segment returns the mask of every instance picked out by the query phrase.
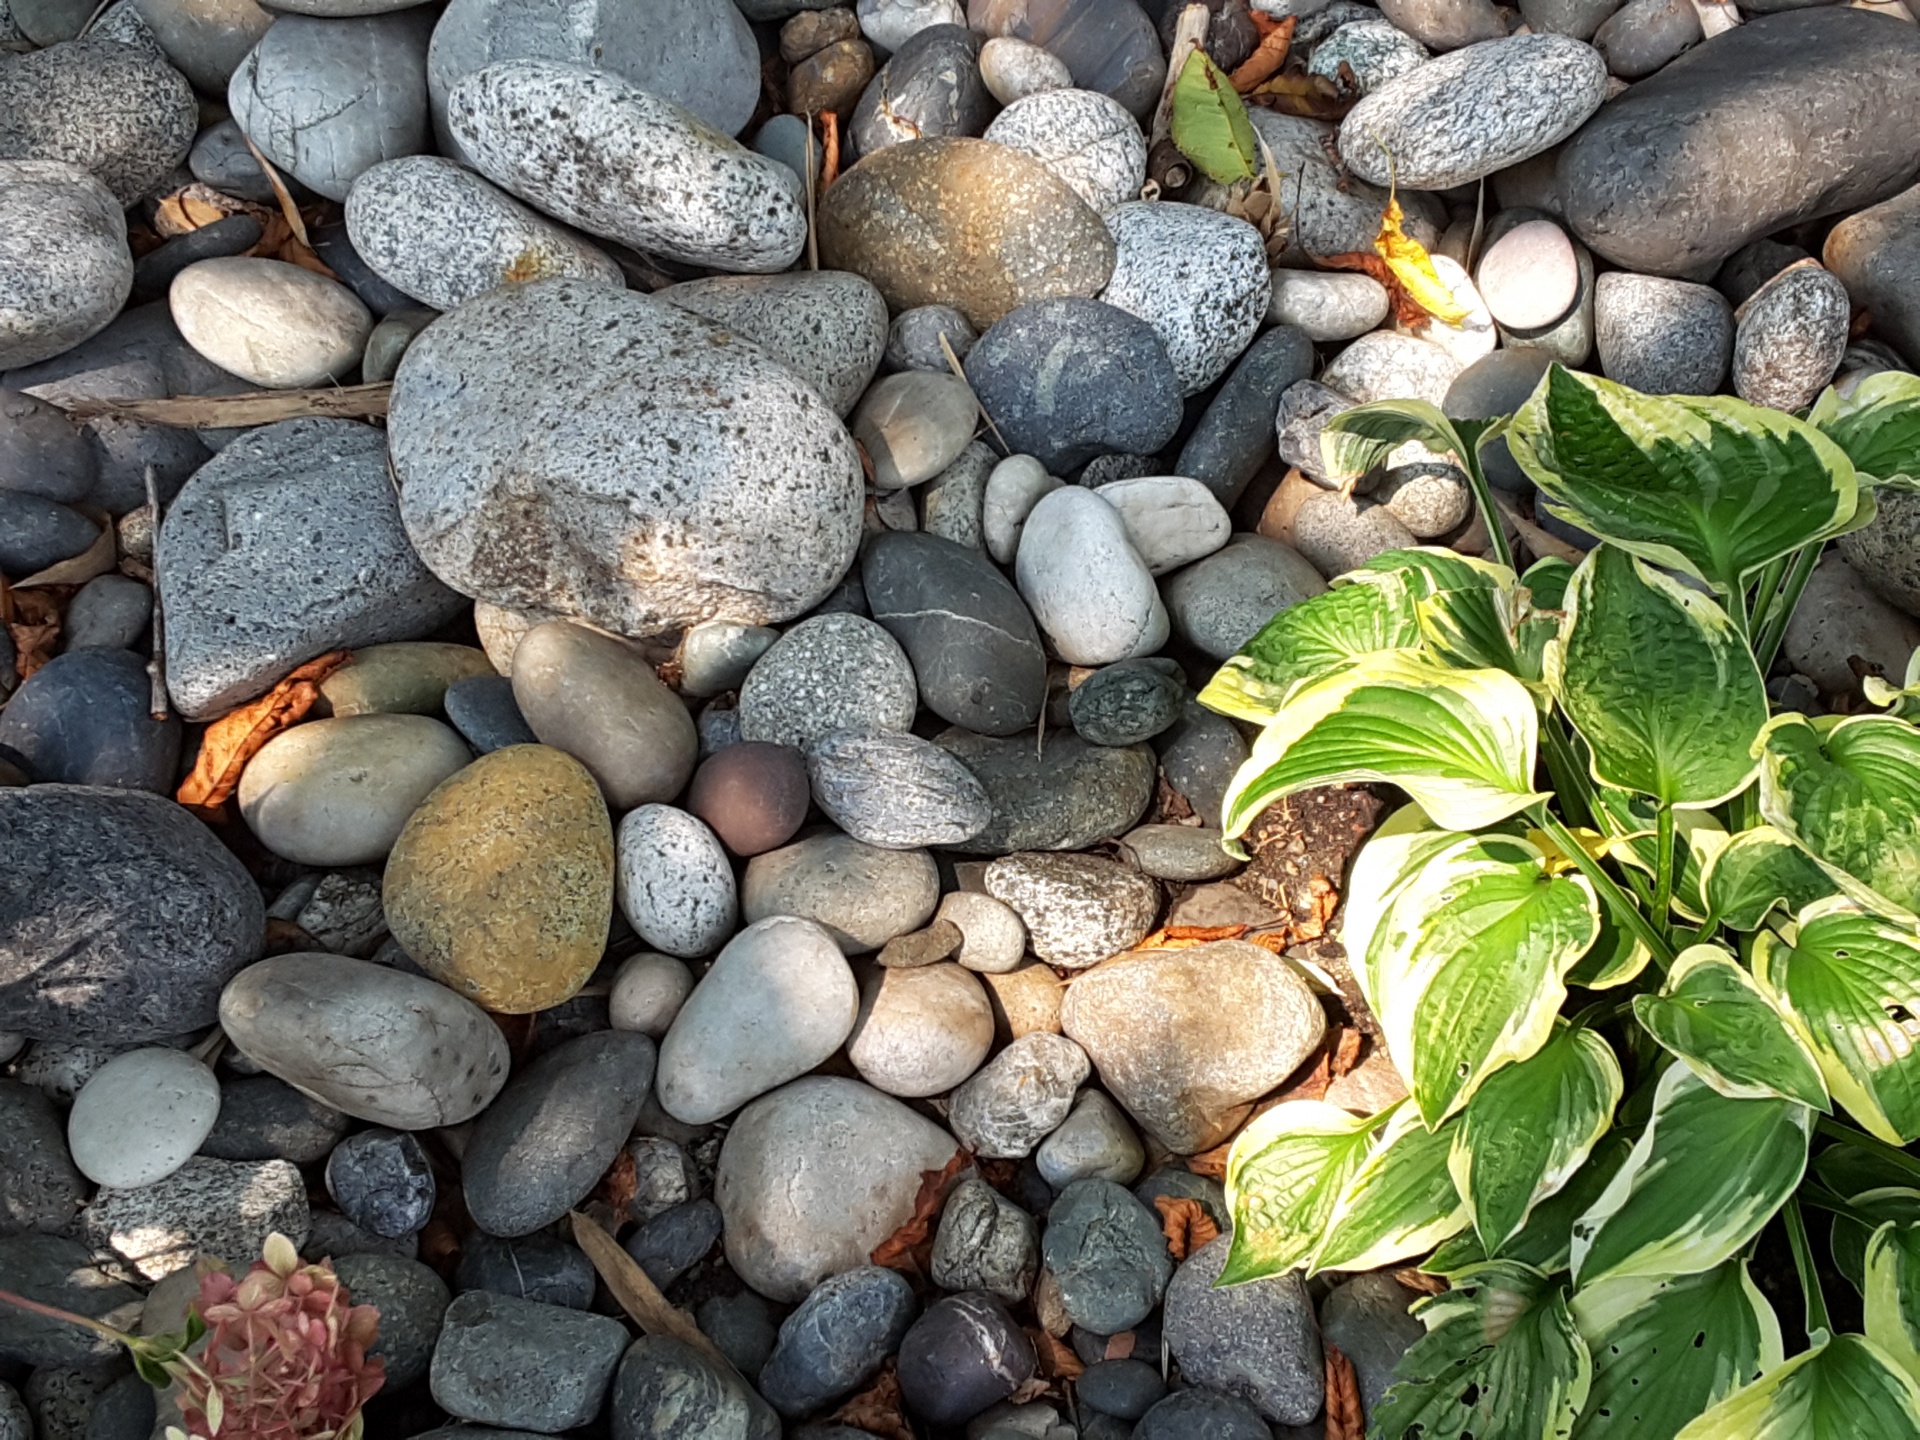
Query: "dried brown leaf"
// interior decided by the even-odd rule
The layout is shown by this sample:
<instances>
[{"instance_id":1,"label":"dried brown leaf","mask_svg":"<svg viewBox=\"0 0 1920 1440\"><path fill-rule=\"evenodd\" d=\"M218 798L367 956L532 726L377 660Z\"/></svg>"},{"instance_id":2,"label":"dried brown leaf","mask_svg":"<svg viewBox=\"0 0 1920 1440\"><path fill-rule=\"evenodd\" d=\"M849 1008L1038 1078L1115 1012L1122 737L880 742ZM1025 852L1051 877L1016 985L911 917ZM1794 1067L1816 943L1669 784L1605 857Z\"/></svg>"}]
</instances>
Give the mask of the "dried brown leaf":
<instances>
[{"instance_id":1,"label":"dried brown leaf","mask_svg":"<svg viewBox=\"0 0 1920 1440\"><path fill-rule=\"evenodd\" d=\"M1050 1380L1071 1379L1083 1374L1085 1367L1069 1343L1039 1327L1029 1326L1026 1331L1035 1345L1039 1374Z\"/></svg>"},{"instance_id":2,"label":"dried brown leaf","mask_svg":"<svg viewBox=\"0 0 1920 1440\"><path fill-rule=\"evenodd\" d=\"M1365 1420L1354 1367L1338 1348L1329 1343L1324 1346L1325 1380L1325 1440L1365 1440Z\"/></svg>"},{"instance_id":3,"label":"dried brown leaf","mask_svg":"<svg viewBox=\"0 0 1920 1440\"><path fill-rule=\"evenodd\" d=\"M1186 1167L1193 1173L1215 1179L1224 1179L1232 1142L1229 1141L1210 1150L1186 1157Z\"/></svg>"},{"instance_id":4,"label":"dried brown leaf","mask_svg":"<svg viewBox=\"0 0 1920 1440\"><path fill-rule=\"evenodd\" d=\"M1288 16L1262 31L1260 43L1249 57L1231 73L1229 79L1235 91L1243 95L1282 70L1286 63L1298 17Z\"/></svg>"},{"instance_id":5,"label":"dried brown leaf","mask_svg":"<svg viewBox=\"0 0 1920 1440\"><path fill-rule=\"evenodd\" d=\"M1401 1285L1423 1295L1431 1296L1446 1293L1449 1287L1444 1278L1426 1273L1414 1268L1407 1268L1392 1271L1392 1278Z\"/></svg>"},{"instance_id":6,"label":"dried brown leaf","mask_svg":"<svg viewBox=\"0 0 1920 1440\"><path fill-rule=\"evenodd\" d=\"M1331 1058L1329 1050L1323 1045L1317 1053L1311 1065L1296 1073L1296 1077L1276 1094L1280 1101L1323 1099L1332 1081Z\"/></svg>"},{"instance_id":7,"label":"dried brown leaf","mask_svg":"<svg viewBox=\"0 0 1920 1440\"><path fill-rule=\"evenodd\" d=\"M1340 1037L1334 1049L1331 1068L1333 1076L1337 1078L1351 1073L1359 1063L1363 1037L1359 1029L1351 1027L1341 1027Z\"/></svg>"},{"instance_id":8,"label":"dried brown leaf","mask_svg":"<svg viewBox=\"0 0 1920 1440\"><path fill-rule=\"evenodd\" d=\"M1283 114L1328 121L1342 120L1360 97L1357 91L1343 86L1337 81L1321 75L1294 72L1278 74L1251 89L1244 97L1247 103L1273 109Z\"/></svg>"},{"instance_id":9,"label":"dried brown leaf","mask_svg":"<svg viewBox=\"0 0 1920 1440\"><path fill-rule=\"evenodd\" d=\"M21 680L29 678L52 658L62 630L65 608L75 590L73 586L55 586L25 590L11 588L9 606L12 617L6 624L14 644L16 672Z\"/></svg>"},{"instance_id":10,"label":"dried brown leaf","mask_svg":"<svg viewBox=\"0 0 1920 1440\"><path fill-rule=\"evenodd\" d=\"M80 585L115 568L117 561L117 533L111 517L97 511L93 513L101 523L101 533L87 550L13 583L16 589L28 589L64 585Z\"/></svg>"},{"instance_id":11,"label":"dried brown leaf","mask_svg":"<svg viewBox=\"0 0 1920 1440\"><path fill-rule=\"evenodd\" d=\"M896 1372L896 1361L890 1357L871 1385L845 1402L827 1418L827 1423L844 1425L865 1431L881 1440L918 1440L905 1414L903 1398Z\"/></svg>"},{"instance_id":12,"label":"dried brown leaf","mask_svg":"<svg viewBox=\"0 0 1920 1440\"><path fill-rule=\"evenodd\" d=\"M1134 1353L1138 1341L1135 1331L1127 1330L1109 1336L1102 1357L1109 1360L1130 1358Z\"/></svg>"},{"instance_id":13,"label":"dried brown leaf","mask_svg":"<svg viewBox=\"0 0 1920 1440\"><path fill-rule=\"evenodd\" d=\"M628 1207L639 1190L637 1164L630 1148L623 1147L593 1193L605 1202L616 1216L627 1216Z\"/></svg>"},{"instance_id":14,"label":"dried brown leaf","mask_svg":"<svg viewBox=\"0 0 1920 1440\"><path fill-rule=\"evenodd\" d=\"M840 142L838 117L833 111L826 111L819 117L823 132L823 160L820 185L822 191L832 185L840 174Z\"/></svg>"},{"instance_id":15,"label":"dried brown leaf","mask_svg":"<svg viewBox=\"0 0 1920 1440\"><path fill-rule=\"evenodd\" d=\"M177 802L192 809L216 810L237 788L246 765L271 738L303 719L320 698L320 682L350 659L351 652L337 649L299 667L267 694L217 720L206 730L193 771L176 791Z\"/></svg>"},{"instance_id":16,"label":"dried brown leaf","mask_svg":"<svg viewBox=\"0 0 1920 1440\"><path fill-rule=\"evenodd\" d=\"M923 1171L912 1214L898 1229L871 1252L870 1260L873 1264L912 1275L926 1275L929 1267L934 1228L949 1192L974 1161L971 1153L961 1147L943 1169Z\"/></svg>"},{"instance_id":17,"label":"dried brown leaf","mask_svg":"<svg viewBox=\"0 0 1920 1440\"><path fill-rule=\"evenodd\" d=\"M1192 1252L1219 1236L1219 1229L1198 1201L1189 1197L1155 1196L1154 1205L1161 1217L1163 1229L1171 1255L1176 1261L1183 1260Z\"/></svg>"}]
</instances>

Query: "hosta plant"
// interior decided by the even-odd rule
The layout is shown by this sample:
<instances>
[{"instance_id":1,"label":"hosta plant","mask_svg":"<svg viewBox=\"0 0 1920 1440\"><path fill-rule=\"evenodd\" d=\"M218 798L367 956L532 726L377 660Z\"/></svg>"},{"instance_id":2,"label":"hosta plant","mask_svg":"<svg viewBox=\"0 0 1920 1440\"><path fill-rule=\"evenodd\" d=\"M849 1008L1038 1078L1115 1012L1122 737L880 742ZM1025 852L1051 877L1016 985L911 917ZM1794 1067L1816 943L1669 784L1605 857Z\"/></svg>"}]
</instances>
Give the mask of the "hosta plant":
<instances>
[{"instance_id":1,"label":"hosta plant","mask_svg":"<svg viewBox=\"0 0 1920 1440\"><path fill-rule=\"evenodd\" d=\"M1201 700L1264 728L1224 805L1230 845L1273 800L1307 787L1354 781L1397 786L1407 801L1364 846L1346 879L1343 942L1409 1096L1369 1119L1311 1100L1261 1114L1233 1145L1225 1179L1235 1225L1222 1285L1280 1272L1414 1265L1446 1281L1368 1430L1384 1440L1920 1438L1920 1160L1905 1149L1920 1137L1920 751L1913 676L1870 687L1884 711L1817 718L1770 712L1763 680L1824 542L1872 519L1875 491L1920 471L1920 377L1882 375L1798 418L1723 398L1651 397L1555 367L1516 415L1498 422L1453 422L1415 401L1366 405L1335 418L1322 444L1334 471L1359 477L1409 439L1456 456L1492 520L1478 449L1502 436L1553 512L1601 540L1577 566L1552 558L1516 574L1500 541L1490 562L1429 548L1386 553L1276 617L1218 673ZM1750 1273L1757 1239L1778 1222L1805 1293L1806 1348L1784 1355L1781 1324ZM1833 1334L1806 1211L1827 1215L1833 1268L1863 1292L1865 1334Z\"/></svg>"}]
</instances>

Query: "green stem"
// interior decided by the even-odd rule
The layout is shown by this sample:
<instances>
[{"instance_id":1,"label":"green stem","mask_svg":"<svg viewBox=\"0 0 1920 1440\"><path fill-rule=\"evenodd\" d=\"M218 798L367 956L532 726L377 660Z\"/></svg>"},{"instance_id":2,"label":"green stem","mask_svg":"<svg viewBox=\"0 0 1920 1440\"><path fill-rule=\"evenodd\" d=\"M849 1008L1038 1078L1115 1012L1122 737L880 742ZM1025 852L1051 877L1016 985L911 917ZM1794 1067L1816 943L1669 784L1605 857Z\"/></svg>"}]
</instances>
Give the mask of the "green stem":
<instances>
[{"instance_id":1,"label":"green stem","mask_svg":"<svg viewBox=\"0 0 1920 1440\"><path fill-rule=\"evenodd\" d=\"M1752 636L1751 621L1745 589L1743 585L1735 584L1726 597L1732 620L1742 637L1751 642Z\"/></svg>"},{"instance_id":2,"label":"green stem","mask_svg":"<svg viewBox=\"0 0 1920 1440\"><path fill-rule=\"evenodd\" d=\"M33 1300L13 1292L0 1289L0 1302L45 1317L85 1328L118 1344L125 1344L130 1337L98 1320Z\"/></svg>"},{"instance_id":3,"label":"green stem","mask_svg":"<svg viewBox=\"0 0 1920 1440\"><path fill-rule=\"evenodd\" d=\"M1516 570L1512 553L1505 536L1500 514L1494 502L1489 484L1484 476L1476 448L1466 445L1462 457L1468 480L1484 523L1488 527L1493 560L1511 570Z\"/></svg>"},{"instance_id":4,"label":"green stem","mask_svg":"<svg viewBox=\"0 0 1920 1440\"><path fill-rule=\"evenodd\" d=\"M1815 543L1804 547L1796 555L1777 602L1769 611L1763 631L1753 648L1756 661L1763 676L1770 670L1783 641L1786 628L1819 560L1824 544Z\"/></svg>"},{"instance_id":5,"label":"green stem","mask_svg":"<svg viewBox=\"0 0 1920 1440\"><path fill-rule=\"evenodd\" d=\"M1797 1273L1805 1297L1806 1311L1806 1327L1810 1341L1816 1344L1831 1334L1831 1325L1798 1200L1788 1199L1783 1213Z\"/></svg>"},{"instance_id":6,"label":"green stem","mask_svg":"<svg viewBox=\"0 0 1920 1440\"><path fill-rule=\"evenodd\" d=\"M1762 569L1753 587L1750 601L1752 622L1756 630L1763 629L1772 610L1781 580L1785 572L1788 561L1785 555L1767 563Z\"/></svg>"},{"instance_id":7,"label":"green stem","mask_svg":"<svg viewBox=\"0 0 1920 1440\"><path fill-rule=\"evenodd\" d=\"M1550 812L1544 802L1533 807L1531 813L1539 828L1546 831L1593 885L1595 892L1612 913L1617 923L1647 947L1663 973L1670 969L1675 957L1667 941L1649 922L1638 906L1597 860L1590 856L1562 822Z\"/></svg>"},{"instance_id":8,"label":"green stem","mask_svg":"<svg viewBox=\"0 0 1920 1440\"><path fill-rule=\"evenodd\" d=\"M1869 1152L1916 1177L1920 1177L1920 1159L1902 1149L1829 1117L1821 1116L1816 1118L1816 1133Z\"/></svg>"},{"instance_id":9,"label":"green stem","mask_svg":"<svg viewBox=\"0 0 1920 1440\"><path fill-rule=\"evenodd\" d=\"M1653 924L1665 935L1671 934L1671 903L1673 890L1675 850L1675 821L1672 805L1662 802L1656 808L1656 868L1654 894L1651 906Z\"/></svg>"},{"instance_id":10,"label":"green stem","mask_svg":"<svg viewBox=\"0 0 1920 1440\"><path fill-rule=\"evenodd\" d=\"M1539 727L1544 759L1563 807L1574 824L1592 824L1594 810L1591 786L1577 753L1550 709L1541 719Z\"/></svg>"}]
</instances>

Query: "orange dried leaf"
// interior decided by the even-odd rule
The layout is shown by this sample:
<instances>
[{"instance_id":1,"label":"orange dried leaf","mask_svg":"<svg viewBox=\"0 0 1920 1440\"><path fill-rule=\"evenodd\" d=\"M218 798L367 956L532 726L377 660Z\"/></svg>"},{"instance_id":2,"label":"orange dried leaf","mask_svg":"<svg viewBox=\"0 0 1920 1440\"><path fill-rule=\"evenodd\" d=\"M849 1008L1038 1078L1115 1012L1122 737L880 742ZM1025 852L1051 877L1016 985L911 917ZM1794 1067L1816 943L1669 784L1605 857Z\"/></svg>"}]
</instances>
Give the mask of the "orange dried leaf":
<instances>
[{"instance_id":1,"label":"orange dried leaf","mask_svg":"<svg viewBox=\"0 0 1920 1440\"><path fill-rule=\"evenodd\" d=\"M209 810L218 808L236 790L246 765L268 741L306 716L320 697L320 682L350 659L352 652L336 649L298 668L266 695L228 714L208 727L193 771L176 791L177 802L188 807Z\"/></svg>"},{"instance_id":2,"label":"orange dried leaf","mask_svg":"<svg viewBox=\"0 0 1920 1440\"><path fill-rule=\"evenodd\" d=\"M1169 939L1209 942L1240 938L1251 926L1239 923L1212 927L1194 926L1167 926L1163 932Z\"/></svg>"},{"instance_id":3,"label":"orange dried leaf","mask_svg":"<svg viewBox=\"0 0 1920 1440\"><path fill-rule=\"evenodd\" d=\"M1283 73L1272 76L1246 93L1245 101L1286 114L1325 121L1342 120L1359 98L1358 93L1345 90L1338 82L1323 75L1298 73Z\"/></svg>"},{"instance_id":4,"label":"orange dried leaf","mask_svg":"<svg viewBox=\"0 0 1920 1440\"><path fill-rule=\"evenodd\" d=\"M1406 1268L1392 1271L1392 1278L1401 1285L1420 1294L1430 1296L1446 1293L1449 1288L1447 1283L1442 1277L1431 1275L1414 1268Z\"/></svg>"},{"instance_id":5,"label":"orange dried leaf","mask_svg":"<svg viewBox=\"0 0 1920 1440\"><path fill-rule=\"evenodd\" d=\"M1330 1052L1323 1045L1312 1065L1298 1074L1298 1078L1278 1092L1278 1098L1283 1101L1302 1100L1323 1100L1332 1080Z\"/></svg>"},{"instance_id":6,"label":"orange dried leaf","mask_svg":"<svg viewBox=\"0 0 1920 1440\"><path fill-rule=\"evenodd\" d=\"M1104 1358L1109 1360L1130 1358L1134 1353L1138 1339L1134 1331L1128 1330L1109 1336L1103 1354Z\"/></svg>"},{"instance_id":7,"label":"orange dried leaf","mask_svg":"<svg viewBox=\"0 0 1920 1440\"><path fill-rule=\"evenodd\" d=\"M840 146L838 116L832 111L825 111L820 117L823 133L823 161L820 185L821 190L831 186L840 174Z\"/></svg>"},{"instance_id":8,"label":"orange dried leaf","mask_svg":"<svg viewBox=\"0 0 1920 1440\"><path fill-rule=\"evenodd\" d=\"M1071 1346L1061 1339L1038 1327L1028 1327L1027 1332L1035 1346L1040 1374L1050 1380L1077 1378L1086 1368Z\"/></svg>"},{"instance_id":9,"label":"orange dried leaf","mask_svg":"<svg viewBox=\"0 0 1920 1440\"><path fill-rule=\"evenodd\" d=\"M933 1231L948 1194L972 1163L971 1153L961 1147L942 1170L921 1172L921 1183L915 1199L913 1213L898 1229L871 1252L870 1259L873 1264L911 1274L926 1274L929 1266Z\"/></svg>"},{"instance_id":10,"label":"orange dried leaf","mask_svg":"<svg viewBox=\"0 0 1920 1440\"><path fill-rule=\"evenodd\" d=\"M1229 78L1234 89L1243 95L1278 73L1286 63L1298 17L1288 16L1263 32L1260 42L1252 55L1232 72Z\"/></svg>"},{"instance_id":11,"label":"orange dried leaf","mask_svg":"<svg viewBox=\"0 0 1920 1440\"><path fill-rule=\"evenodd\" d=\"M1333 1053L1332 1072L1335 1077L1347 1075L1358 1066L1363 1034L1356 1028L1344 1027Z\"/></svg>"},{"instance_id":12,"label":"orange dried leaf","mask_svg":"<svg viewBox=\"0 0 1920 1440\"><path fill-rule=\"evenodd\" d=\"M21 681L29 678L52 658L62 630L64 607L76 588L69 585L32 589L9 588L7 628L15 648L15 669Z\"/></svg>"},{"instance_id":13,"label":"orange dried leaf","mask_svg":"<svg viewBox=\"0 0 1920 1440\"><path fill-rule=\"evenodd\" d=\"M638 1191L638 1177L637 1164L630 1148L623 1147L597 1187L597 1196L604 1200L617 1218L625 1219L628 1208Z\"/></svg>"},{"instance_id":14,"label":"orange dried leaf","mask_svg":"<svg viewBox=\"0 0 1920 1440\"><path fill-rule=\"evenodd\" d=\"M1163 1229L1171 1255L1177 1261L1185 1259L1189 1254L1217 1237L1220 1230L1197 1200L1185 1197L1157 1196L1153 1203L1161 1216Z\"/></svg>"},{"instance_id":15,"label":"orange dried leaf","mask_svg":"<svg viewBox=\"0 0 1920 1440\"><path fill-rule=\"evenodd\" d=\"M1396 196L1391 194L1373 245L1411 299L1429 314L1447 324L1456 326L1470 315L1470 310L1456 301L1451 288L1436 272L1429 254L1419 242L1403 232L1404 215Z\"/></svg>"},{"instance_id":16,"label":"orange dried leaf","mask_svg":"<svg viewBox=\"0 0 1920 1440\"><path fill-rule=\"evenodd\" d=\"M1364 1440L1366 1428L1355 1370L1351 1362L1334 1345L1326 1344L1324 1350L1325 1376L1325 1440Z\"/></svg>"},{"instance_id":17,"label":"orange dried leaf","mask_svg":"<svg viewBox=\"0 0 1920 1440\"><path fill-rule=\"evenodd\" d=\"M844 1425L864 1431L880 1440L916 1440L915 1434L905 1415L903 1399L896 1371L896 1361L889 1358L872 1384L865 1390L849 1399L829 1416L826 1423Z\"/></svg>"},{"instance_id":18,"label":"orange dried leaf","mask_svg":"<svg viewBox=\"0 0 1920 1440\"><path fill-rule=\"evenodd\" d=\"M1231 1146L1230 1141L1211 1150L1187 1157L1186 1166L1192 1173L1214 1179L1224 1179Z\"/></svg>"}]
</instances>

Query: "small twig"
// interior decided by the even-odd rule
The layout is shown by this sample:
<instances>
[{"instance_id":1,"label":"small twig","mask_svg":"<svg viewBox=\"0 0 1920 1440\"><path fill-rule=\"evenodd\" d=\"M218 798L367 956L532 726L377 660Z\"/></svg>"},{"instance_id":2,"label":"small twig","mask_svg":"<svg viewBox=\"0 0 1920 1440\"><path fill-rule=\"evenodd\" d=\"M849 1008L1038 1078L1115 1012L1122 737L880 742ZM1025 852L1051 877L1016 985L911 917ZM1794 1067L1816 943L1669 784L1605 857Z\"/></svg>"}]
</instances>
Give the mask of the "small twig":
<instances>
[{"instance_id":1,"label":"small twig","mask_svg":"<svg viewBox=\"0 0 1920 1440\"><path fill-rule=\"evenodd\" d=\"M62 407L75 421L102 417L137 420L180 428L228 428L270 424L283 420L319 416L337 418L368 418L387 415L392 384L384 382L349 387L252 392L228 396L186 396L158 399L120 401L82 398L68 402Z\"/></svg>"},{"instance_id":2,"label":"small twig","mask_svg":"<svg viewBox=\"0 0 1920 1440\"><path fill-rule=\"evenodd\" d=\"M805 127L806 137L803 184L807 213L807 252L809 269L817 271L819 267L817 233L815 217L815 174L813 161L814 145L814 134L811 120L807 119Z\"/></svg>"},{"instance_id":3,"label":"small twig","mask_svg":"<svg viewBox=\"0 0 1920 1440\"><path fill-rule=\"evenodd\" d=\"M961 363L944 333L939 333L937 338L945 358L952 373L968 390L978 413L1001 446L1004 453L1010 455L1014 453L1005 438L974 392L965 374Z\"/></svg>"},{"instance_id":4,"label":"small twig","mask_svg":"<svg viewBox=\"0 0 1920 1440\"><path fill-rule=\"evenodd\" d=\"M1204 47L1210 23L1210 13L1205 4L1189 4L1182 10L1168 58L1168 68L1162 95L1156 107L1149 137L1149 150L1170 134L1172 96L1179 77L1187 61L1195 51Z\"/></svg>"},{"instance_id":5,"label":"small twig","mask_svg":"<svg viewBox=\"0 0 1920 1440\"><path fill-rule=\"evenodd\" d=\"M145 467L144 478L148 509L152 551L156 561L151 589L151 656L146 667L150 680L150 717L156 721L164 721L169 716L169 701L165 671L165 646L164 613L159 581L157 554L160 525L162 512L157 492L157 467L150 464ZM222 1032L216 1030L216 1035L224 1038Z\"/></svg>"}]
</instances>

